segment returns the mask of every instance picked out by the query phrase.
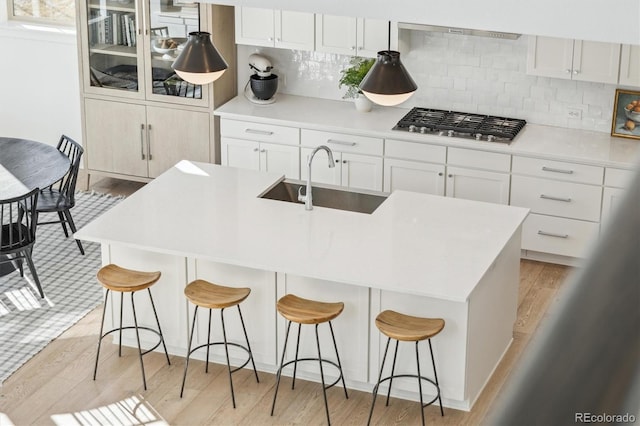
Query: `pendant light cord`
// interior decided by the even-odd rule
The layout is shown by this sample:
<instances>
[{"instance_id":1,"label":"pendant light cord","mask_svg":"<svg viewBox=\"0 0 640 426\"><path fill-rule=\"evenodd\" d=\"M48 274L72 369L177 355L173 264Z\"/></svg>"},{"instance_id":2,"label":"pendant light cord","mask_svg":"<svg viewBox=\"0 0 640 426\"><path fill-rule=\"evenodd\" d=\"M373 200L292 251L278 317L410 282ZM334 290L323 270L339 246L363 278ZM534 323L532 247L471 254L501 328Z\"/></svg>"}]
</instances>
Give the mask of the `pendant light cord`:
<instances>
[{"instance_id":1,"label":"pendant light cord","mask_svg":"<svg viewBox=\"0 0 640 426\"><path fill-rule=\"evenodd\" d=\"M390 51L391 37L391 21L388 21L388 51Z\"/></svg>"}]
</instances>

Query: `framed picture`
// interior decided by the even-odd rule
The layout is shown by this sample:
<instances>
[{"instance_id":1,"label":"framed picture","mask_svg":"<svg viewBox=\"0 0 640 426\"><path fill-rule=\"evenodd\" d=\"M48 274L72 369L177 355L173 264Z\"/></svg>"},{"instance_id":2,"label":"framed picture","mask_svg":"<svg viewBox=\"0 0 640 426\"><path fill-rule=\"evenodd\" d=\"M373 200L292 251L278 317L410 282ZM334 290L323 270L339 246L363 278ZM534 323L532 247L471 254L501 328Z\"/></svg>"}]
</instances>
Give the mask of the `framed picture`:
<instances>
[{"instance_id":1,"label":"framed picture","mask_svg":"<svg viewBox=\"0 0 640 426\"><path fill-rule=\"evenodd\" d=\"M636 139L640 139L640 91L633 91L620 89L616 89L612 123L611 135L616 136Z\"/></svg>"}]
</instances>

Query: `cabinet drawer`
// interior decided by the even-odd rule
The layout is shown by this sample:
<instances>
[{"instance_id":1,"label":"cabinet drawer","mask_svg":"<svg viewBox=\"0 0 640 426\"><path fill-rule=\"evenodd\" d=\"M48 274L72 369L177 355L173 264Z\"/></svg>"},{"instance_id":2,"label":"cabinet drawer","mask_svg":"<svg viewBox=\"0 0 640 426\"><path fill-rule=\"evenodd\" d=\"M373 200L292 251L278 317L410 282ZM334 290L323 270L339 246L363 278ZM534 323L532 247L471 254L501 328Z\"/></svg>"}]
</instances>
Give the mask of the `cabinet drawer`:
<instances>
[{"instance_id":1,"label":"cabinet drawer","mask_svg":"<svg viewBox=\"0 0 640 426\"><path fill-rule=\"evenodd\" d=\"M512 172L516 174L523 174L554 179L583 183L594 184L598 185L602 184L604 171L602 167L585 165L549 160L540 159L525 157L513 156Z\"/></svg>"},{"instance_id":2,"label":"cabinet drawer","mask_svg":"<svg viewBox=\"0 0 640 426\"><path fill-rule=\"evenodd\" d=\"M291 145L299 145L299 129L297 128L245 121L221 119L220 130L222 136L248 140Z\"/></svg>"},{"instance_id":3,"label":"cabinet drawer","mask_svg":"<svg viewBox=\"0 0 640 426\"><path fill-rule=\"evenodd\" d=\"M383 139L363 136L302 129L301 132L301 141L302 145L310 147L315 147L319 145L326 145L333 150L341 152L348 152L362 154L376 155L383 156Z\"/></svg>"},{"instance_id":4,"label":"cabinet drawer","mask_svg":"<svg viewBox=\"0 0 640 426\"><path fill-rule=\"evenodd\" d=\"M384 153L386 157L392 157L416 161L420 161L438 163L444 164L446 160L446 147L433 145L389 139L385 139Z\"/></svg>"},{"instance_id":5,"label":"cabinet drawer","mask_svg":"<svg viewBox=\"0 0 640 426\"><path fill-rule=\"evenodd\" d=\"M448 164L496 171L509 172L511 168L511 156L506 154L495 153L489 152L449 147L448 150L448 155L447 162Z\"/></svg>"},{"instance_id":6,"label":"cabinet drawer","mask_svg":"<svg viewBox=\"0 0 640 426\"><path fill-rule=\"evenodd\" d=\"M535 214L530 214L524 221L522 233L522 249L573 257L584 257L591 242L598 234L599 227L597 223L589 222L578 220L554 217Z\"/></svg>"},{"instance_id":7,"label":"cabinet drawer","mask_svg":"<svg viewBox=\"0 0 640 426\"><path fill-rule=\"evenodd\" d=\"M561 182L533 177L513 175L511 185L511 205L530 208L533 213L539 213L598 222L600 217L600 210L602 191L602 187L566 182Z\"/></svg>"},{"instance_id":8,"label":"cabinet drawer","mask_svg":"<svg viewBox=\"0 0 640 426\"><path fill-rule=\"evenodd\" d=\"M634 172L631 170L610 168L606 168L605 173L605 177L604 182L605 186L611 187L622 188L627 188L633 178Z\"/></svg>"}]
</instances>

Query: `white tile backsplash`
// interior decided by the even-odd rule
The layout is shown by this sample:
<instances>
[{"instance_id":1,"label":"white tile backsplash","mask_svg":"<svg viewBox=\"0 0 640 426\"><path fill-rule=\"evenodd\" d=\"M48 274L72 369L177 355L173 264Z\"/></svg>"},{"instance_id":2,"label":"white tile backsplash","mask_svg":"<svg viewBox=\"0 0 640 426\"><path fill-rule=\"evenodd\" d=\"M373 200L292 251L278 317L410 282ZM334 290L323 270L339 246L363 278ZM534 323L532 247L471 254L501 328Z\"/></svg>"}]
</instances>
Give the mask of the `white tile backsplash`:
<instances>
[{"instance_id":1,"label":"white tile backsplash","mask_svg":"<svg viewBox=\"0 0 640 426\"><path fill-rule=\"evenodd\" d=\"M574 81L526 75L527 35L515 40L506 40L415 31L400 30L408 47L402 53L402 61L418 85L418 91L402 106L409 107L416 106L500 115L524 119L531 123L605 132L610 132L615 85ZM340 71L348 66L350 57L342 55L238 45L239 90L243 90L250 74L248 65L242 62L252 53L259 52L270 59L274 68L273 72L279 76L279 93L340 100L346 90L338 88ZM568 109L581 110L581 118L569 118Z\"/></svg>"}]
</instances>

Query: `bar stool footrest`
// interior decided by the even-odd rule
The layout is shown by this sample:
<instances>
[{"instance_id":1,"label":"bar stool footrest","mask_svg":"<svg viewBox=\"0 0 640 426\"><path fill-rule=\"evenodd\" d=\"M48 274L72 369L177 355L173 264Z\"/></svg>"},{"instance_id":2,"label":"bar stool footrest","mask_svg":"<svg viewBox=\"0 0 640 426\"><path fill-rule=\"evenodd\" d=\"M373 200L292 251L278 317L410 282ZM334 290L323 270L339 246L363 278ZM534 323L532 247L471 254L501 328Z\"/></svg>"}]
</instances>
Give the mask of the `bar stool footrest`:
<instances>
[{"instance_id":1,"label":"bar stool footrest","mask_svg":"<svg viewBox=\"0 0 640 426\"><path fill-rule=\"evenodd\" d=\"M231 370L231 373L233 373L244 368L251 360L251 354L248 348L240 344L232 342L227 342L227 346L233 346L242 349L246 352L248 357L246 361L241 365ZM204 348L208 346L224 345L224 342L212 342L200 345L194 348L189 351L188 355L189 359L193 353L198 350Z\"/></svg>"},{"instance_id":2,"label":"bar stool footrest","mask_svg":"<svg viewBox=\"0 0 640 426\"><path fill-rule=\"evenodd\" d=\"M140 330L145 330L150 332L156 335L160 340L152 347L143 351L141 349L141 355L144 355L148 353L153 351L161 345L163 341L163 338L160 332L154 329L148 327L142 326L138 326L137 329ZM120 331L121 332L125 330L134 330L137 328L134 326L126 326L121 328L115 328L104 333L100 338L101 340L108 335L112 333Z\"/></svg>"},{"instance_id":3,"label":"bar stool footrest","mask_svg":"<svg viewBox=\"0 0 640 426\"><path fill-rule=\"evenodd\" d=\"M437 393L435 397L430 401L426 403L423 403L422 408L424 408L435 403L435 402L439 400L440 396L440 390L439 385L435 383L433 379L427 377L414 375L410 374L400 374L398 375L388 376L382 379L377 383L372 392L375 396L378 391L379 385L386 381L393 379L400 378L413 378L415 379L420 378L420 379L428 382L435 387Z\"/></svg>"},{"instance_id":4,"label":"bar stool footrest","mask_svg":"<svg viewBox=\"0 0 640 426\"><path fill-rule=\"evenodd\" d=\"M286 362L282 365L281 370L287 366L296 362L311 361L317 362L320 361L331 365L337 369L339 373L339 375L335 381L329 385L325 385L325 390L330 388L336 385L342 378L342 374L339 365L335 362L331 360L322 359L316 358L300 358L296 360L291 360Z\"/></svg>"}]
</instances>

